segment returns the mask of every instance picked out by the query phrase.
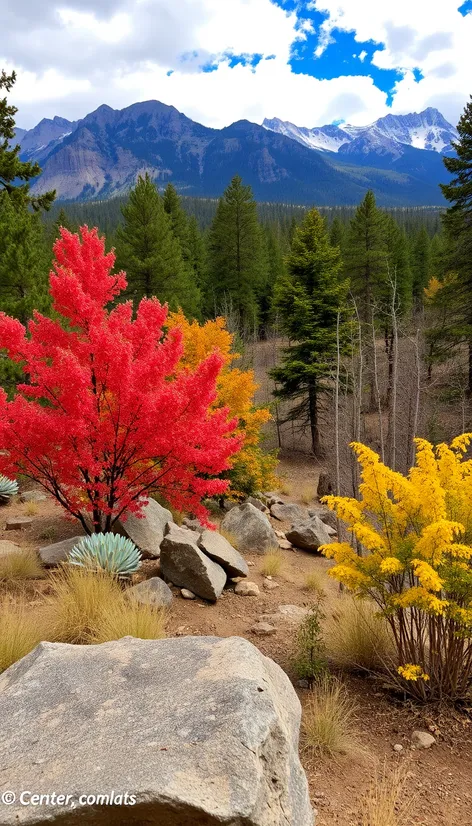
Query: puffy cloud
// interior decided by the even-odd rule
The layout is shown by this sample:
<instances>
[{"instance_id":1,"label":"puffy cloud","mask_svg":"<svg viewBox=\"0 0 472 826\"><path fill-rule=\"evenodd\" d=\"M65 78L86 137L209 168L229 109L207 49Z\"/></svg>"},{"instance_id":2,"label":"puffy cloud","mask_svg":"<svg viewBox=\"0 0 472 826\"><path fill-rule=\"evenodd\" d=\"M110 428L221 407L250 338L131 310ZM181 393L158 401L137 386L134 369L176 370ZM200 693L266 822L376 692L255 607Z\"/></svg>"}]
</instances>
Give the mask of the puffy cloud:
<instances>
[{"instance_id":1,"label":"puffy cloud","mask_svg":"<svg viewBox=\"0 0 472 826\"><path fill-rule=\"evenodd\" d=\"M19 71L13 99L19 108L18 125L33 126L41 117L59 114L75 120L103 103L120 108L140 100L153 98L174 105L192 118L218 128L243 117L260 123L264 117L277 116L301 125L314 126L342 118L361 125L388 113L386 96L368 75L349 75L324 80L293 70L289 61L297 42L313 36L314 22L309 16L310 8L325 13L326 19L317 32L316 54L321 55L336 36L337 30L352 32L359 43L374 41L385 46L376 50L371 61L379 68L401 70L402 78L395 86L392 111L403 112L436 106L455 122L469 94L469 44L472 40L472 14L463 18L451 0L433 3L429 0L355 0L299 0L296 11L288 10L283 0L40 0L14 0L2 12L2 29L7 33L0 45L0 65ZM368 54L364 48L357 57L367 67ZM231 55L249 57L235 65ZM420 69L423 78L417 83L413 70ZM262 55L258 63L250 58Z\"/></svg>"}]
</instances>

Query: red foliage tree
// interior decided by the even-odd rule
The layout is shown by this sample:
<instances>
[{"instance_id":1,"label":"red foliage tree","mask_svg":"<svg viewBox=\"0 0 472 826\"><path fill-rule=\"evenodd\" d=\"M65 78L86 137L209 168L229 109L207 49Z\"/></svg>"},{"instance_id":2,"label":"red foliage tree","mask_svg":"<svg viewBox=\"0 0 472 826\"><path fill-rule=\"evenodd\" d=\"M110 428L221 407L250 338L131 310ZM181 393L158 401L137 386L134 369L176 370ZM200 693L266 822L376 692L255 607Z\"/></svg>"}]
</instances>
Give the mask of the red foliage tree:
<instances>
[{"instance_id":1,"label":"red foliage tree","mask_svg":"<svg viewBox=\"0 0 472 826\"><path fill-rule=\"evenodd\" d=\"M63 229L54 249L56 259L49 280L54 309L61 318L55 321L35 313L27 331L19 321L0 313L0 348L5 348L9 357L21 365L29 383L18 385L16 395L11 402L0 388L0 471L11 474L20 473L38 482L89 532L109 531L115 522L129 511L139 515L147 495L158 491L177 509L191 511L206 521L208 515L201 498L225 492L227 481L212 478L228 469L230 457L242 446L234 433L236 422L228 420L228 410L210 410L216 395L216 381L223 360L216 352L192 370L174 370L183 353L181 330L162 331L168 310L155 299L142 299L134 319L130 301L106 308L126 286L125 273L112 274L115 254L106 252L96 229L81 228L81 238Z\"/></svg>"}]
</instances>

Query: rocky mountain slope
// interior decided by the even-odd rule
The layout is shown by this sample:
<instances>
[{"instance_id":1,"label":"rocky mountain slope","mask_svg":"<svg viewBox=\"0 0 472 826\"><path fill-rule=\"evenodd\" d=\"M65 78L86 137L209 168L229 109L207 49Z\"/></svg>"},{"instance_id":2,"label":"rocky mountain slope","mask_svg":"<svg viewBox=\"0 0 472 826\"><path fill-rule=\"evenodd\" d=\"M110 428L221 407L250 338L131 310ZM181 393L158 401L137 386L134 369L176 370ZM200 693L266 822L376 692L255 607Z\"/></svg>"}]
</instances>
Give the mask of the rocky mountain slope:
<instances>
[{"instance_id":1,"label":"rocky mountain slope","mask_svg":"<svg viewBox=\"0 0 472 826\"><path fill-rule=\"evenodd\" d=\"M433 136L425 134L422 116L411 115L416 126L406 123L394 125L387 116L368 132L360 128L328 126L315 130L302 130L274 119L263 126L242 120L220 130L209 128L193 121L173 107L154 101L147 101L119 110L104 105L75 123L59 117L43 120L32 130L17 130L23 158L39 160L44 172L33 187L36 193L56 188L59 200L89 200L123 194L133 186L138 175L147 172L161 185L171 180L183 194L219 197L233 175L239 174L251 185L258 200L325 205L358 203L368 188L373 188L382 205L431 205L443 203L438 183L447 179L438 149L432 152ZM444 150L446 142L441 116L437 113L436 146ZM413 142L424 142L425 150L401 143L400 138Z\"/></svg>"}]
</instances>

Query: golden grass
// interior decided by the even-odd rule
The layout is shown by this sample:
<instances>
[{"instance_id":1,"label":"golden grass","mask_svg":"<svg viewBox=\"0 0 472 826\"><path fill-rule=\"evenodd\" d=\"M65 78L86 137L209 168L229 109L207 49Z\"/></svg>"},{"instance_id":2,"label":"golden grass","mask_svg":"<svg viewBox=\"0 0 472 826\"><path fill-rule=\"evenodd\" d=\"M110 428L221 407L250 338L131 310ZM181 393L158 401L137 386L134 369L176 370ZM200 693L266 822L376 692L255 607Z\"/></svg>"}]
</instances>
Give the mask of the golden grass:
<instances>
[{"instance_id":1,"label":"golden grass","mask_svg":"<svg viewBox=\"0 0 472 826\"><path fill-rule=\"evenodd\" d=\"M47 528L38 534L38 540L48 542L52 542L56 539L57 533L56 528Z\"/></svg>"},{"instance_id":2,"label":"golden grass","mask_svg":"<svg viewBox=\"0 0 472 826\"><path fill-rule=\"evenodd\" d=\"M24 508L24 512L26 516L32 517L37 515L39 513L39 509L37 505L35 503L31 502L32 503L27 503Z\"/></svg>"},{"instance_id":3,"label":"golden grass","mask_svg":"<svg viewBox=\"0 0 472 826\"><path fill-rule=\"evenodd\" d=\"M161 639L165 637L166 614L164 610L138 603L134 600L127 600L123 594L121 599L104 607L95 631L90 639L92 643L101 643L119 639L129 636L141 639Z\"/></svg>"},{"instance_id":4,"label":"golden grass","mask_svg":"<svg viewBox=\"0 0 472 826\"><path fill-rule=\"evenodd\" d=\"M281 479L280 482L279 489L280 493L287 496L291 496L293 491L293 486L291 482L285 479Z\"/></svg>"},{"instance_id":5,"label":"golden grass","mask_svg":"<svg viewBox=\"0 0 472 826\"><path fill-rule=\"evenodd\" d=\"M279 550L275 549L268 552L264 555L260 568L260 572L265 576L276 576L281 573L283 566L283 556Z\"/></svg>"},{"instance_id":6,"label":"golden grass","mask_svg":"<svg viewBox=\"0 0 472 826\"><path fill-rule=\"evenodd\" d=\"M336 664L346 668L376 672L384 670L392 661L394 654L394 645L388 624L379 614L375 605L366 601L355 600L351 597L346 596L337 601L334 614L327 622L325 628L325 638L328 655Z\"/></svg>"},{"instance_id":7,"label":"golden grass","mask_svg":"<svg viewBox=\"0 0 472 826\"><path fill-rule=\"evenodd\" d=\"M5 600L0 607L0 671L3 671L34 649L43 638L41 624L37 615L35 615L23 600L13 601Z\"/></svg>"},{"instance_id":8,"label":"golden grass","mask_svg":"<svg viewBox=\"0 0 472 826\"><path fill-rule=\"evenodd\" d=\"M304 590L306 590L321 596L325 594L325 579L324 575L315 571L313 571L305 577L304 586Z\"/></svg>"},{"instance_id":9,"label":"golden grass","mask_svg":"<svg viewBox=\"0 0 472 826\"><path fill-rule=\"evenodd\" d=\"M315 501L317 497L316 487L312 485L306 485L302 490L301 496L301 500L305 505L309 505Z\"/></svg>"},{"instance_id":10,"label":"golden grass","mask_svg":"<svg viewBox=\"0 0 472 826\"><path fill-rule=\"evenodd\" d=\"M44 570L36 553L32 551L18 549L18 551L0 556L0 582L8 586L17 584L27 580L39 578L43 576Z\"/></svg>"},{"instance_id":11,"label":"golden grass","mask_svg":"<svg viewBox=\"0 0 472 826\"><path fill-rule=\"evenodd\" d=\"M49 639L68 643L87 644L93 639L99 628L104 609L111 609L113 604L122 599L122 590L118 581L105 571L91 571L73 566L65 566L51 579L52 591L46 602L46 613Z\"/></svg>"},{"instance_id":12,"label":"golden grass","mask_svg":"<svg viewBox=\"0 0 472 826\"><path fill-rule=\"evenodd\" d=\"M316 684L304 710L302 721L302 731L303 745L306 751L313 757L346 755L354 757L364 757L366 753L356 734L357 706L349 696L344 686L339 682L330 677L326 677Z\"/></svg>"},{"instance_id":13,"label":"golden grass","mask_svg":"<svg viewBox=\"0 0 472 826\"><path fill-rule=\"evenodd\" d=\"M398 767L393 770L388 770L385 763L381 772L376 771L369 789L361 799L362 821L362 826L403 826L412 803L411 795L405 794L407 767L403 766Z\"/></svg>"}]
</instances>

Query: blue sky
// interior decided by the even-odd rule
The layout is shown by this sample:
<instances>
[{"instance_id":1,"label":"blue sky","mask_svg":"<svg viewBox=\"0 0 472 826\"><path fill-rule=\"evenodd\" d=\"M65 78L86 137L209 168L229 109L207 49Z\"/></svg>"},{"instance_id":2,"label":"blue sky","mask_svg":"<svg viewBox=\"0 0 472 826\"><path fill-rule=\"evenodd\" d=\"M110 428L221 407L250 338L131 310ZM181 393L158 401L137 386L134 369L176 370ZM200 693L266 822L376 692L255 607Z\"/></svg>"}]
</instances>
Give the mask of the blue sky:
<instances>
[{"instance_id":1,"label":"blue sky","mask_svg":"<svg viewBox=\"0 0 472 826\"><path fill-rule=\"evenodd\" d=\"M264 117L279 117L307 127L342 121L362 125L391 112L407 113L435 105L451 122L456 122L472 90L470 67L470 44L472 40L472 0L394 0L266 0L41 0L24 0L20 3L8 3L2 13L2 27L6 34L0 44L0 65L18 70L14 101L19 108L19 123L29 128L43 116L61 115L75 120L105 102L118 109L139 100L160 99L207 125L221 127L243 117L261 123Z\"/></svg>"}]
</instances>

